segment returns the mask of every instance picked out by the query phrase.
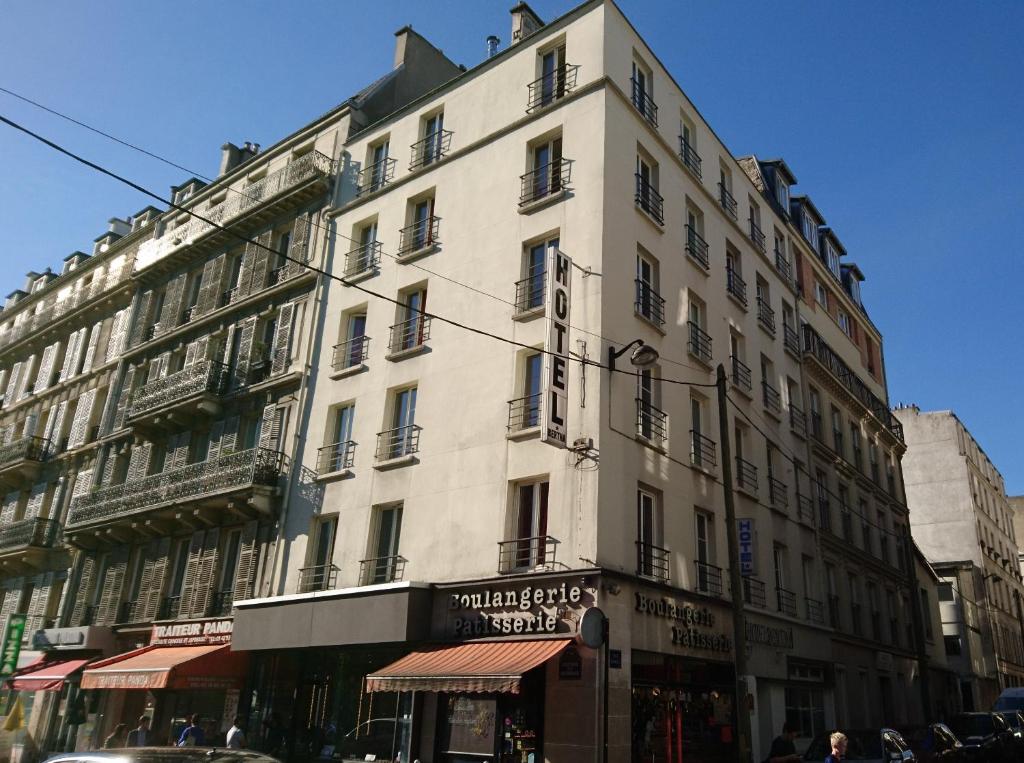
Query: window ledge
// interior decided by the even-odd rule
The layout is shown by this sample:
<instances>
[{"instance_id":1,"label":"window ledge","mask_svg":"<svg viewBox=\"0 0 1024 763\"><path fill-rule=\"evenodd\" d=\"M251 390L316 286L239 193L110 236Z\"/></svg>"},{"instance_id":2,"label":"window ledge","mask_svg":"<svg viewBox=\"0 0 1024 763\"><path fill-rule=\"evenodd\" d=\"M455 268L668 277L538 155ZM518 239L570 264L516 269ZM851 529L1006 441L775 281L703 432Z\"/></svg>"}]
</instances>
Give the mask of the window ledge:
<instances>
[{"instance_id":1,"label":"window ledge","mask_svg":"<svg viewBox=\"0 0 1024 763\"><path fill-rule=\"evenodd\" d=\"M666 336L666 331L662 328L663 324L660 324L656 321L646 316L641 312L635 308L634 311L634 315L657 332L662 336Z\"/></svg>"},{"instance_id":2,"label":"window ledge","mask_svg":"<svg viewBox=\"0 0 1024 763\"><path fill-rule=\"evenodd\" d=\"M635 208L640 215L642 217L648 221L659 233L664 234L665 230L664 223L659 223L657 219L650 213L644 210L639 204L635 204Z\"/></svg>"},{"instance_id":3,"label":"window ledge","mask_svg":"<svg viewBox=\"0 0 1024 763\"><path fill-rule=\"evenodd\" d=\"M512 441L523 441L533 439L539 439L541 432L541 425L537 425L513 431L506 432L506 439Z\"/></svg>"},{"instance_id":4,"label":"window ledge","mask_svg":"<svg viewBox=\"0 0 1024 763\"><path fill-rule=\"evenodd\" d=\"M327 483L354 477L354 472L350 469L347 468L322 474L318 474L315 478L315 481L322 483Z\"/></svg>"},{"instance_id":5,"label":"window ledge","mask_svg":"<svg viewBox=\"0 0 1024 763\"><path fill-rule=\"evenodd\" d=\"M768 406L762 406L765 413L777 422L781 423L782 419L782 415L780 410L777 410Z\"/></svg>"},{"instance_id":6,"label":"window ledge","mask_svg":"<svg viewBox=\"0 0 1024 763\"><path fill-rule=\"evenodd\" d=\"M784 344L784 349L790 356L797 360L801 360L801 353L797 350L793 348L788 344Z\"/></svg>"},{"instance_id":7,"label":"window ledge","mask_svg":"<svg viewBox=\"0 0 1024 763\"><path fill-rule=\"evenodd\" d=\"M542 317L545 315L546 309L544 305L513 313L512 320L520 322L526 322L538 317Z\"/></svg>"},{"instance_id":8,"label":"window ledge","mask_svg":"<svg viewBox=\"0 0 1024 763\"><path fill-rule=\"evenodd\" d=\"M749 400L753 400L753 395L752 390L738 384L730 378L729 383L729 388L738 392Z\"/></svg>"},{"instance_id":9,"label":"window ledge","mask_svg":"<svg viewBox=\"0 0 1024 763\"><path fill-rule=\"evenodd\" d=\"M368 367L365 363L361 363L336 371L332 372L329 376L330 379L337 380L362 373L368 369Z\"/></svg>"},{"instance_id":10,"label":"window ledge","mask_svg":"<svg viewBox=\"0 0 1024 763\"><path fill-rule=\"evenodd\" d=\"M762 322L758 319L758 325L761 330L770 337L774 340L776 337L776 330L767 326Z\"/></svg>"},{"instance_id":11,"label":"window ledge","mask_svg":"<svg viewBox=\"0 0 1024 763\"><path fill-rule=\"evenodd\" d=\"M656 441L645 437L639 434L635 434L634 439L636 442L663 455L667 455L668 452L666 447L662 444L660 444Z\"/></svg>"},{"instance_id":12,"label":"window ledge","mask_svg":"<svg viewBox=\"0 0 1024 763\"><path fill-rule=\"evenodd\" d=\"M691 469L714 480L718 478L715 470L713 467L694 464L691 462L689 465Z\"/></svg>"},{"instance_id":13,"label":"window ledge","mask_svg":"<svg viewBox=\"0 0 1024 763\"><path fill-rule=\"evenodd\" d=\"M561 201L568 196L569 189L563 187L561 190L547 195L539 199L527 203L518 207L518 213L522 215L526 215L555 204Z\"/></svg>"},{"instance_id":14,"label":"window ledge","mask_svg":"<svg viewBox=\"0 0 1024 763\"><path fill-rule=\"evenodd\" d=\"M409 349L401 350L387 354L384 358L388 361L396 362L407 358L416 356L430 351L429 347L425 342Z\"/></svg>"},{"instance_id":15,"label":"window ledge","mask_svg":"<svg viewBox=\"0 0 1024 763\"><path fill-rule=\"evenodd\" d=\"M416 250L404 253L395 257L395 262L402 265L429 255L439 250L440 246L436 243L432 243Z\"/></svg>"},{"instance_id":16,"label":"window ledge","mask_svg":"<svg viewBox=\"0 0 1024 763\"><path fill-rule=\"evenodd\" d=\"M685 259L699 271L699 272L706 277L710 277L710 267L706 267L701 261L688 252L685 252Z\"/></svg>"},{"instance_id":17,"label":"window ledge","mask_svg":"<svg viewBox=\"0 0 1024 763\"><path fill-rule=\"evenodd\" d=\"M743 309L746 313L749 309L748 305L746 301L742 300L731 292L727 290L727 294L729 298L736 304Z\"/></svg>"},{"instance_id":18,"label":"window ledge","mask_svg":"<svg viewBox=\"0 0 1024 763\"><path fill-rule=\"evenodd\" d=\"M373 469L380 471L384 471L389 470L419 463L419 459L415 453L378 461L374 464Z\"/></svg>"},{"instance_id":19,"label":"window ledge","mask_svg":"<svg viewBox=\"0 0 1024 763\"><path fill-rule=\"evenodd\" d=\"M713 360L707 360L700 356L688 350L687 355L698 363L703 367L709 371L713 370Z\"/></svg>"},{"instance_id":20,"label":"window ledge","mask_svg":"<svg viewBox=\"0 0 1024 763\"><path fill-rule=\"evenodd\" d=\"M735 489L736 492L745 496L755 501L755 502L759 500L757 492L755 490L736 484Z\"/></svg>"},{"instance_id":21,"label":"window ledge","mask_svg":"<svg viewBox=\"0 0 1024 763\"><path fill-rule=\"evenodd\" d=\"M806 441L807 437L806 432L790 426L790 431L793 435L802 440Z\"/></svg>"},{"instance_id":22,"label":"window ledge","mask_svg":"<svg viewBox=\"0 0 1024 763\"><path fill-rule=\"evenodd\" d=\"M344 280L353 283L358 283L378 275L381 271L376 267L372 267L350 275L343 275Z\"/></svg>"}]
</instances>

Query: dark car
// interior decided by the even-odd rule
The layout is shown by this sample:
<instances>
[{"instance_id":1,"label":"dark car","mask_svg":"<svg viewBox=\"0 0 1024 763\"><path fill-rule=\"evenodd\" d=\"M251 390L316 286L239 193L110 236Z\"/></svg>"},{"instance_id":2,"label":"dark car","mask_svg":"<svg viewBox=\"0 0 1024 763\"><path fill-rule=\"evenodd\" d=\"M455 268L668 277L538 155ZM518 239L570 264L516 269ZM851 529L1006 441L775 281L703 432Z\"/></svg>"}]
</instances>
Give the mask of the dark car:
<instances>
[{"instance_id":1,"label":"dark car","mask_svg":"<svg viewBox=\"0 0 1024 763\"><path fill-rule=\"evenodd\" d=\"M917 763L964 763L968 760L966 751L951 729L940 723L935 723L925 726L908 727L901 729L902 736L909 745L915 756Z\"/></svg>"},{"instance_id":2,"label":"dark car","mask_svg":"<svg viewBox=\"0 0 1024 763\"><path fill-rule=\"evenodd\" d=\"M843 761L862 761L868 763L892 763L897 760L906 763L918 763L910 747L899 732L889 728L869 729L842 730L848 739L847 753ZM831 753L830 732L823 732L814 737L803 756L804 760L820 763Z\"/></svg>"},{"instance_id":3,"label":"dark car","mask_svg":"<svg viewBox=\"0 0 1024 763\"><path fill-rule=\"evenodd\" d=\"M138 748L110 749L57 754L48 758L45 763L280 763L275 758L249 750L222 748L190 747L142 747Z\"/></svg>"},{"instance_id":4,"label":"dark car","mask_svg":"<svg viewBox=\"0 0 1024 763\"><path fill-rule=\"evenodd\" d=\"M1003 711L995 713L1006 722L1014 737L1014 742L1013 747L1016 760L1024 759L1024 713L1017 711Z\"/></svg>"},{"instance_id":5,"label":"dark car","mask_svg":"<svg viewBox=\"0 0 1024 763\"><path fill-rule=\"evenodd\" d=\"M955 715L949 720L948 725L963 745L969 761L983 761L987 763L1008 763L1017 759L1015 750L1016 740L1006 721L996 713L986 712L974 712Z\"/></svg>"}]
</instances>

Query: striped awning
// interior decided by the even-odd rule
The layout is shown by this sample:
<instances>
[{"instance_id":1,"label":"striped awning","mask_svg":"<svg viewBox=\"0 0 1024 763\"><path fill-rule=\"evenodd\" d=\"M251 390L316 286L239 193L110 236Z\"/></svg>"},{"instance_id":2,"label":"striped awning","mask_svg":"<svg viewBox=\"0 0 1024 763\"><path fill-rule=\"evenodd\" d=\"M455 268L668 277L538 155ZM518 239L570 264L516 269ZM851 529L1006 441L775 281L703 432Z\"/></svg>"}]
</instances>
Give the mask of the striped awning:
<instances>
[{"instance_id":1,"label":"striped awning","mask_svg":"<svg viewBox=\"0 0 1024 763\"><path fill-rule=\"evenodd\" d=\"M58 691L62 689L65 680L84 667L90 662L90 658L51 662L40 667L20 673L13 679L12 688L19 691Z\"/></svg>"},{"instance_id":2,"label":"striped awning","mask_svg":"<svg viewBox=\"0 0 1024 763\"><path fill-rule=\"evenodd\" d=\"M522 675L560 653L572 639L549 639L494 642L478 642L436 647L411 653L388 666L367 676L366 689L370 692L390 691L394 692L409 691L480 693L519 693Z\"/></svg>"},{"instance_id":3,"label":"striped awning","mask_svg":"<svg viewBox=\"0 0 1024 763\"><path fill-rule=\"evenodd\" d=\"M192 646L149 646L95 663L82 674L81 689L239 689L247 667L247 653L232 652L227 644Z\"/></svg>"}]
</instances>

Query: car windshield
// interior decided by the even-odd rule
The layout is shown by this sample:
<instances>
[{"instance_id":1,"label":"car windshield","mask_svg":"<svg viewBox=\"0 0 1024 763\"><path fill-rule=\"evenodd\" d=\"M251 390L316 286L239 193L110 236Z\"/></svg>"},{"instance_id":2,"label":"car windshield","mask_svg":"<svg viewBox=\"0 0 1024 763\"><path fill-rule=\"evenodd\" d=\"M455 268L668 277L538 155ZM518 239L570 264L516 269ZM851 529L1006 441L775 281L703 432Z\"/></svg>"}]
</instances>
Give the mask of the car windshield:
<instances>
[{"instance_id":1,"label":"car windshield","mask_svg":"<svg viewBox=\"0 0 1024 763\"><path fill-rule=\"evenodd\" d=\"M998 711L1024 710L1024 696L1004 696L999 698L998 698L993 708Z\"/></svg>"},{"instance_id":2,"label":"car windshield","mask_svg":"<svg viewBox=\"0 0 1024 763\"><path fill-rule=\"evenodd\" d=\"M849 740L846 756L844 760L854 761L861 760L881 760L882 756L881 741L881 734L879 730L862 730L858 731L844 731ZM813 740L804 755L804 760L813 761L821 761L831 753L830 733L818 734Z\"/></svg>"},{"instance_id":3,"label":"car windshield","mask_svg":"<svg viewBox=\"0 0 1024 763\"><path fill-rule=\"evenodd\" d=\"M1002 712L998 714L1012 728L1017 729L1021 728L1022 724L1020 715L1016 712Z\"/></svg>"},{"instance_id":4,"label":"car windshield","mask_svg":"<svg viewBox=\"0 0 1024 763\"><path fill-rule=\"evenodd\" d=\"M962 715L956 717L948 724L960 740L970 737L985 736L993 733L993 720L991 716L987 715Z\"/></svg>"}]
</instances>

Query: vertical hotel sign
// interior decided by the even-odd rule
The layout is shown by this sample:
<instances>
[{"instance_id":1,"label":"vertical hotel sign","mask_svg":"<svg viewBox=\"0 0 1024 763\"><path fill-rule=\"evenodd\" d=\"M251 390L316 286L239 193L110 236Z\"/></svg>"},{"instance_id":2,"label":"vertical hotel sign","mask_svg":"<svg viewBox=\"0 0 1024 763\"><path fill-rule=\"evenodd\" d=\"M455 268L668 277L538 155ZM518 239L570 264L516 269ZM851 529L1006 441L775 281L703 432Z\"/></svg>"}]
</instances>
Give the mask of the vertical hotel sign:
<instances>
[{"instance_id":1,"label":"vertical hotel sign","mask_svg":"<svg viewBox=\"0 0 1024 763\"><path fill-rule=\"evenodd\" d=\"M546 276L547 282L545 313L549 320L549 332L546 344L544 383L542 408L543 424L541 430L541 440L559 448L566 447L567 430L566 421L568 405L569 332L572 260L556 247L552 247Z\"/></svg>"},{"instance_id":2,"label":"vertical hotel sign","mask_svg":"<svg viewBox=\"0 0 1024 763\"><path fill-rule=\"evenodd\" d=\"M0 678L12 675L17 671L18 660L27 620L26 614L10 614L4 626L2 643L0 646Z\"/></svg>"},{"instance_id":3,"label":"vertical hotel sign","mask_svg":"<svg viewBox=\"0 0 1024 763\"><path fill-rule=\"evenodd\" d=\"M741 576L748 577L756 574L755 553L755 542L754 519L741 518L737 520L737 530Z\"/></svg>"}]
</instances>

